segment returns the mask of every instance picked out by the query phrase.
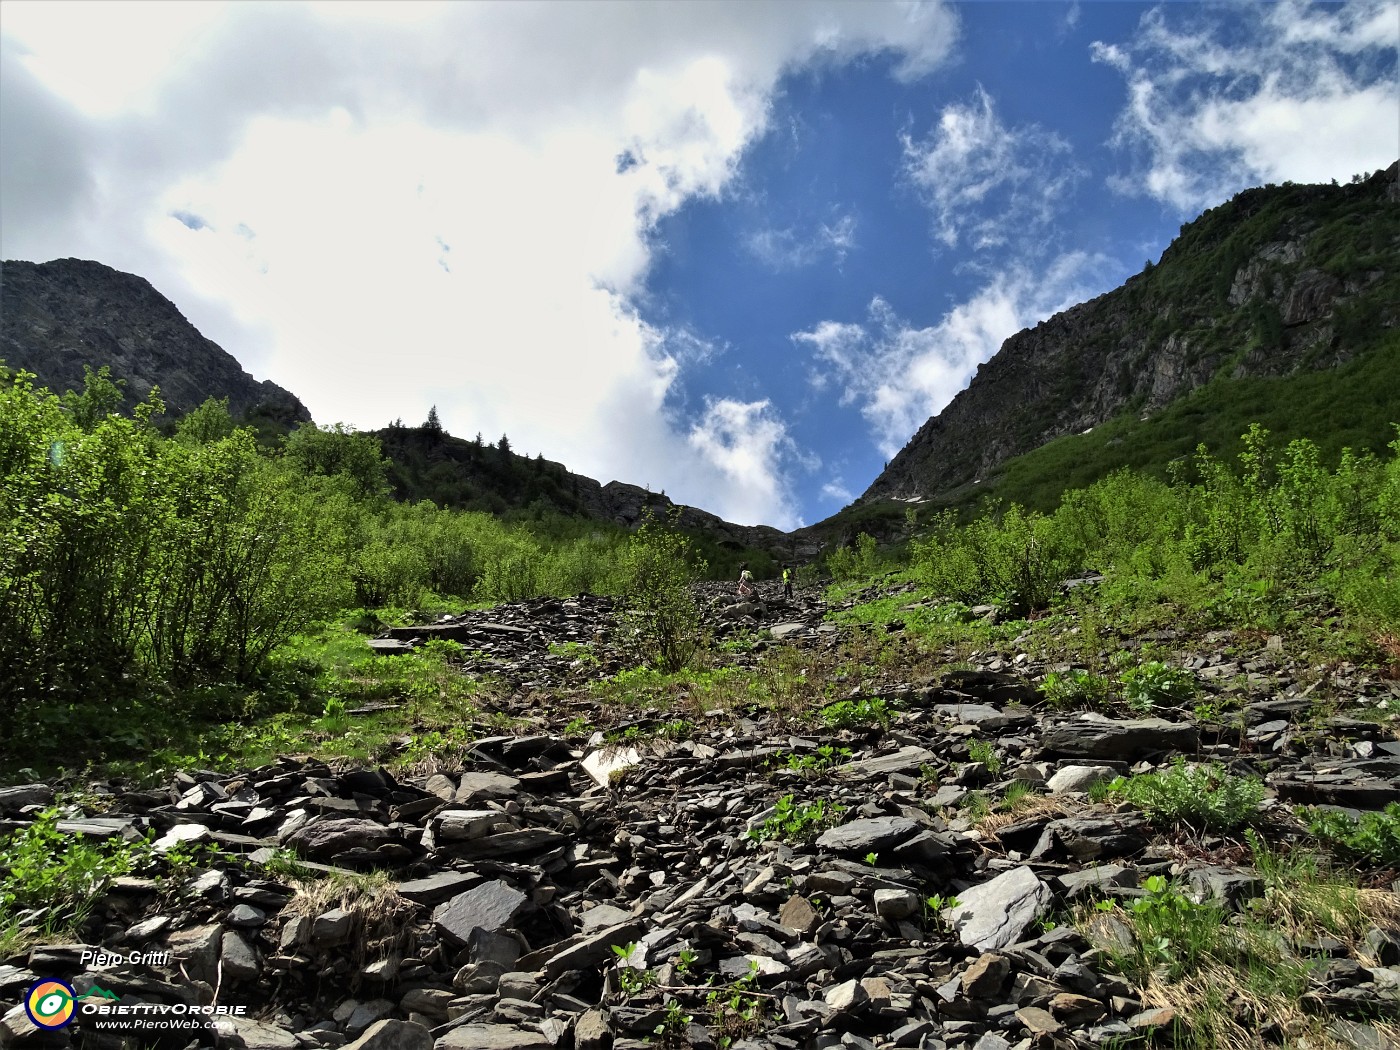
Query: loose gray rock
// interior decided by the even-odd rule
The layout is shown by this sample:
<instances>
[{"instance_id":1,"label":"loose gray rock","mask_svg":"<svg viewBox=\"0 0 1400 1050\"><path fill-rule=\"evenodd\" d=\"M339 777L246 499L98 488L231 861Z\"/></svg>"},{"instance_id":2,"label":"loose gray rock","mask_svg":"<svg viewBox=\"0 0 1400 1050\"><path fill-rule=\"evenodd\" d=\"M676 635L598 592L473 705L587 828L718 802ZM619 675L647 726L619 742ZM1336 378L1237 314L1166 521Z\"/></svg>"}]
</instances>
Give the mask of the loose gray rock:
<instances>
[{"instance_id":1,"label":"loose gray rock","mask_svg":"<svg viewBox=\"0 0 1400 1050\"><path fill-rule=\"evenodd\" d=\"M1049 911L1053 895L1029 867L1021 866L1005 872L989 882L961 891L957 894L958 906L942 911L943 918L952 924L963 944L985 951L999 950L1018 942L1030 926Z\"/></svg>"},{"instance_id":2,"label":"loose gray rock","mask_svg":"<svg viewBox=\"0 0 1400 1050\"><path fill-rule=\"evenodd\" d=\"M524 907L528 899L526 894L502 881L493 881L470 889L439 906L433 913L433 923L442 935L461 945L467 945L473 930L478 929L495 932L509 925Z\"/></svg>"}]
</instances>

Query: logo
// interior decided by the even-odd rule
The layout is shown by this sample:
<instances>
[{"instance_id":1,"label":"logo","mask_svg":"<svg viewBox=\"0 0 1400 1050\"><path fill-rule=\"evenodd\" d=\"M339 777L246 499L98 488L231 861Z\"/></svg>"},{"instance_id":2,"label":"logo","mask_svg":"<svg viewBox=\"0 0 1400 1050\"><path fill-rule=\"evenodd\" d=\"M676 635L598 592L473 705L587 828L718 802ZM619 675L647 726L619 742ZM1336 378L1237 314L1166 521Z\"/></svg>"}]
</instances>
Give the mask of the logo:
<instances>
[{"instance_id":1,"label":"logo","mask_svg":"<svg viewBox=\"0 0 1400 1050\"><path fill-rule=\"evenodd\" d=\"M98 998L116 1001L121 998L114 992L102 988L98 985L94 984L89 992L82 997L85 999Z\"/></svg>"},{"instance_id":2,"label":"logo","mask_svg":"<svg viewBox=\"0 0 1400 1050\"><path fill-rule=\"evenodd\" d=\"M31 986L26 996L25 1007L30 1020L38 1027L46 1029L60 1029L71 1023L74 1017L76 993L70 985L60 980L52 979L43 979Z\"/></svg>"}]
</instances>

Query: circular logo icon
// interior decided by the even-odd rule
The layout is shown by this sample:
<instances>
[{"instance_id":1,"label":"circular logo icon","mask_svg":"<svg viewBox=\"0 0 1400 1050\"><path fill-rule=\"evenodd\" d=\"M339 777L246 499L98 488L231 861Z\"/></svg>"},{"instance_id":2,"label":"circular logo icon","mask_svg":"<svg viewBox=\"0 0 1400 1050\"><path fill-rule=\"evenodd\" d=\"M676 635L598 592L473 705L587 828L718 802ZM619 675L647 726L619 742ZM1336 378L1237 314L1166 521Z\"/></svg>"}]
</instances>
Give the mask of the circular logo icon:
<instances>
[{"instance_id":1,"label":"circular logo icon","mask_svg":"<svg viewBox=\"0 0 1400 1050\"><path fill-rule=\"evenodd\" d=\"M76 993L70 985L58 979L43 979L31 986L26 996L25 1007L30 1020L38 1027L48 1029L59 1029L69 1024L74 1018Z\"/></svg>"}]
</instances>

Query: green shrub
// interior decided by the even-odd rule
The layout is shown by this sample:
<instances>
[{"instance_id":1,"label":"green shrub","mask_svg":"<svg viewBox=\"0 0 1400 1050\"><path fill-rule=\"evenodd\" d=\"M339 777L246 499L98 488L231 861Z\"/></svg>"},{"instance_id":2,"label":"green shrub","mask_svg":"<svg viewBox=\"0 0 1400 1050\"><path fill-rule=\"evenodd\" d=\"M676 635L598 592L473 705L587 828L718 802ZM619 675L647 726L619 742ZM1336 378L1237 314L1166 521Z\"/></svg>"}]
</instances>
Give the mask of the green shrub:
<instances>
[{"instance_id":1,"label":"green shrub","mask_svg":"<svg viewBox=\"0 0 1400 1050\"><path fill-rule=\"evenodd\" d=\"M149 854L147 843L133 844L117 838L95 841L60 831L57 826L63 815L58 808L50 808L41 813L32 824L12 834L0 847L0 869L5 875L0 881L0 917L22 909L51 909L53 913L66 919L81 920L114 880L138 868Z\"/></svg>"},{"instance_id":2,"label":"green shrub","mask_svg":"<svg viewBox=\"0 0 1400 1050\"><path fill-rule=\"evenodd\" d=\"M1389 803L1383 812L1366 812L1354 817L1342 812L1317 809L1305 809L1300 813L1312 834L1342 849L1345 853L1373 864L1384 866L1400 866L1400 803Z\"/></svg>"},{"instance_id":3,"label":"green shrub","mask_svg":"<svg viewBox=\"0 0 1400 1050\"><path fill-rule=\"evenodd\" d=\"M828 804L824 799L804 805L795 803L793 795L786 795L779 799L775 805L774 812L761 824L749 830L747 834L752 841L760 842L776 838L787 841L801 842L809 840L826 828L838 823L847 808L839 804Z\"/></svg>"},{"instance_id":4,"label":"green shrub","mask_svg":"<svg viewBox=\"0 0 1400 1050\"><path fill-rule=\"evenodd\" d=\"M1082 669L1072 669L1065 672L1049 672L1040 687L1049 705L1058 710L1080 707L1100 707L1108 700L1112 684L1104 677Z\"/></svg>"},{"instance_id":5,"label":"green shrub","mask_svg":"<svg viewBox=\"0 0 1400 1050\"><path fill-rule=\"evenodd\" d=\"M696 558L689 540L676 529L663 527L649 518L629 539L622 554L623 574L625 581L623 620L626 634L638 659L668 674L678 671L688 664L704 640L701 611L691 592L691 585L704 573L704 563Z\"/></svg>"},{"instance_id":6,"label":"green shrub","mask_svg":"<svg viewBox=\"0 0 1400 1050\"><path fill-rule=\"evenodd\" d=\"M1120 673L1119 680L1124 700L1131 708L1144 711L1161 704L1181 704L1190 701L1196 694L1198 688L1193 674L1187 670L1171 667L1158 661L1152 661Z\"/></svg>"},{"instance_id":7,"label":"green shrub","mask_svg":"<svg viewBox=\"0 0 1400 1050\"><path fill-rule=\"evenodd\" d=\"M886 700L877 697L838 701L824 706L820 712L820 719L827 726L834 729L880 726L888 725L891 719L891 710Z\"/></svg>"},{"instance_id":8,"label":"green shrub","mask_svg":"<svg viewBox=\"0 0 1400 1050\"><path fill-rule=\"evenodd\" d=\"M1233 775L1218 764L1189 766L1178 757L1170 769L1115 780L1108 786L1108 791L1142 809L1153 822L1163 824L1183 823L1219 831L1235 829L1253 820L1266 793L1263 783L1258 777Z\"/></svg>"}]
</instances>

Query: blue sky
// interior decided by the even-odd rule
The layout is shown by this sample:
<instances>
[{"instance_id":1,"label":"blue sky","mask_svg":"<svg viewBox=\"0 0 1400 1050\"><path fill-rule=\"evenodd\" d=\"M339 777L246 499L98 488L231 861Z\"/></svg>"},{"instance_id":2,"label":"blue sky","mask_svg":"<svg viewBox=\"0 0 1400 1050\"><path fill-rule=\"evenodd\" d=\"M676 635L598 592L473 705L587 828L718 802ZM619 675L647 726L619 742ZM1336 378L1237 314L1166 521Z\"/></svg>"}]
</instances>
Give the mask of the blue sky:
<instances>
[{"instance_id":1,"label":"blue sky","mask_svg":"<svg viewBox=\"0 0 1400 1050\"><path fill-rule=\"evenodd\" d=\"M319 420L369 428L438 411L451 432L498 437L596 477L642 483L735 520L791 527L825 518L858 495L927 417L947 403L1009 334L1120 283L1163 250L1182 222L1244 187L1266 182L1343 180L1400 156L1399 4L1372 0L1344 4L908 3L147 3L51 4L7 0L0 44L0 250L5 258L90 257L146 277L252 372L295 390Z\"/></svg>"}]
</instances>

